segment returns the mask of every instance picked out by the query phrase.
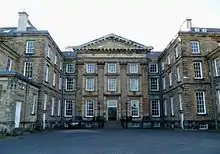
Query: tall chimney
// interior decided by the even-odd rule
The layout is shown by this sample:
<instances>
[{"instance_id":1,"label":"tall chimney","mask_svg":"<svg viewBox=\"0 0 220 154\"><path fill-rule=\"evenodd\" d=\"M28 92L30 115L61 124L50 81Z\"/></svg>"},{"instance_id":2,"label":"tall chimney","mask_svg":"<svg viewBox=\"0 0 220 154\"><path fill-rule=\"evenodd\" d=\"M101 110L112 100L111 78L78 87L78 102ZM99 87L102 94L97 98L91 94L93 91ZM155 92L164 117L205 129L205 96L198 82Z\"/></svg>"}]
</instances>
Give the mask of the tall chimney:
<instances>
[{"instance_id":1,"label":"tall chimney","mask_svg":"<svg viewBox=\"0 0 220 154\"><path fill-rule=\"evenodd\" d=\"M186 19L186 28L190 30L192 27L192 19Z\"/></svg>"},{"instance_id":2,"label":"tall chimney","mask_svg":"<svg viewBox=\"0 0 220 154\"><path fill-rule=\"evenodd\" d=\"M26 31L28 24L28 14L25 12L21 12L17 13L19 14L18 24L17 31Z\"/></svg>"}]
</instances>

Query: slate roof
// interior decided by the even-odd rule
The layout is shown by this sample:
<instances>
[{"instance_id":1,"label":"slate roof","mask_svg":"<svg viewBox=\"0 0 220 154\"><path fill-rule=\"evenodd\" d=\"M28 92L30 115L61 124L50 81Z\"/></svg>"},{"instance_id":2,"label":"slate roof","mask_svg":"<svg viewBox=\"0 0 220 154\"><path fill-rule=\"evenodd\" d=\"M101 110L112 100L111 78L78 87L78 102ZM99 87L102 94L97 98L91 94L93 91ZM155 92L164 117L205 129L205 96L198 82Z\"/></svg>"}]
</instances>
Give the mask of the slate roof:
<instances>
[{"instance_id":1,"label":"slate roof","mask_svg":"<svg viewBox=\"0 0 220 154\"><path fill-rule=\"evenodd\" d=\"M77 58L77 54L75 52L71 51L62 51L62 53L65 59L66 58L72 58L70 59L74 58Z\"/></svg>"},{"instance_id":2,"label":"slate roof","mask_svg":"<svg viewBox=\"0 0 220 154\"><path fill-rule=\"evenodd\" d=\"M161 55L162 51L152 51L148 53L147 54L147 58L154 59L160 58L158 57Z\"/></svg>"},{"instance_id":3,"label":"slate roof","mask_svg":"<svg viewBox=\"0 0 220 154\"><path fill-rule=\"evenodd\" d=\"M196 27L192 27L191 30L191 32L202 33L208 33L206 32L211 33L220 33L220 28L208 28Z\"/></svg>"}]
</instances>

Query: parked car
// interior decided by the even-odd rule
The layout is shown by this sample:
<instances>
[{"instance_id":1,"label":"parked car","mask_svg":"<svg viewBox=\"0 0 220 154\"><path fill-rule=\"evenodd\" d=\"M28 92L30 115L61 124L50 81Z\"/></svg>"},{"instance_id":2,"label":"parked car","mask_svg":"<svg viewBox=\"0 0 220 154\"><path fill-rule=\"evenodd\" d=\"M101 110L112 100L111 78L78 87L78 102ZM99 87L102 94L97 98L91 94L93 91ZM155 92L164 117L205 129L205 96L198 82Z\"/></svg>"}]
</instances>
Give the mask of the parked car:
<instances>
[{"instance_id":1,"label":"parked car","mask_svg":"<svg viewBox=\"0 0 220 154\"><path fill-rule=\"evenodd\" d=\"M80 128L84 127L85 124L84 124L83 120L79 118L74 118L76 119L72 119L70 120L66 123L63 125L67 128Z\"/></svg>"}]
</instances>

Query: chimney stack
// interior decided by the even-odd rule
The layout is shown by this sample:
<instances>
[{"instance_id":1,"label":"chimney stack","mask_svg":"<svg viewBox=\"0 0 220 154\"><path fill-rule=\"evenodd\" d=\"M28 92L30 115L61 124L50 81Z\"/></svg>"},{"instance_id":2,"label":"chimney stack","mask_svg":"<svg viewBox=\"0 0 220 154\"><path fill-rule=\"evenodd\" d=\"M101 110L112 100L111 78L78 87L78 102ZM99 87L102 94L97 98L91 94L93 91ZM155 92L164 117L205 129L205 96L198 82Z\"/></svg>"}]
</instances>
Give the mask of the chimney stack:
<instances>
[{"instance_id":1,"label":"chimney stack","mask_svg":"<svg viewBox=\"0 0 220 154\"><path fill-rule=\"evenodd\" d=\"M180 27L180 31L191 31L192 25L192 19L186 19Z\"/></svg>"},{"instance_id":2,"label":"chimney stack","mask_svg":"<svg viewBox=\"0 0 220 154\"><path fill-rule=\"evenodd\" d=\"M28 24L28 14L25 12L21 12L17 13L19 14L18 24L17 31L26 31Z\"/></svg>"}]
</instances>

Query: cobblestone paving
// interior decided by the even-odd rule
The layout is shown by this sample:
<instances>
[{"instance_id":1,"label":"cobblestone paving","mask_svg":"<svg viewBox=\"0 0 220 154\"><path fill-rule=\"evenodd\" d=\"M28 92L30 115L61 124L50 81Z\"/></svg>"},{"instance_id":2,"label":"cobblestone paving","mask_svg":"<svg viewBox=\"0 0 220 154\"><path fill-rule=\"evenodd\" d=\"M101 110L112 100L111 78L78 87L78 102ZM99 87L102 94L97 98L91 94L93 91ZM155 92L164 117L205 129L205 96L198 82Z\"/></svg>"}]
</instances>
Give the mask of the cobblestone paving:
<instances>
[{"instance_id":1,"label":"cobblestone paving","mask_svg":"<svg viewBox=\"0 0 220 154\"><path fill-rule=\"evenodd\" d=\"M124 130L65 130L53 132L48 132L32 134L17 138L8 139L4 140L0 140L0 154L67 154L65 153L72 154L220 154L220 133L210 132L182 132L155 130Z\"/></svg>"}]
</instances>

